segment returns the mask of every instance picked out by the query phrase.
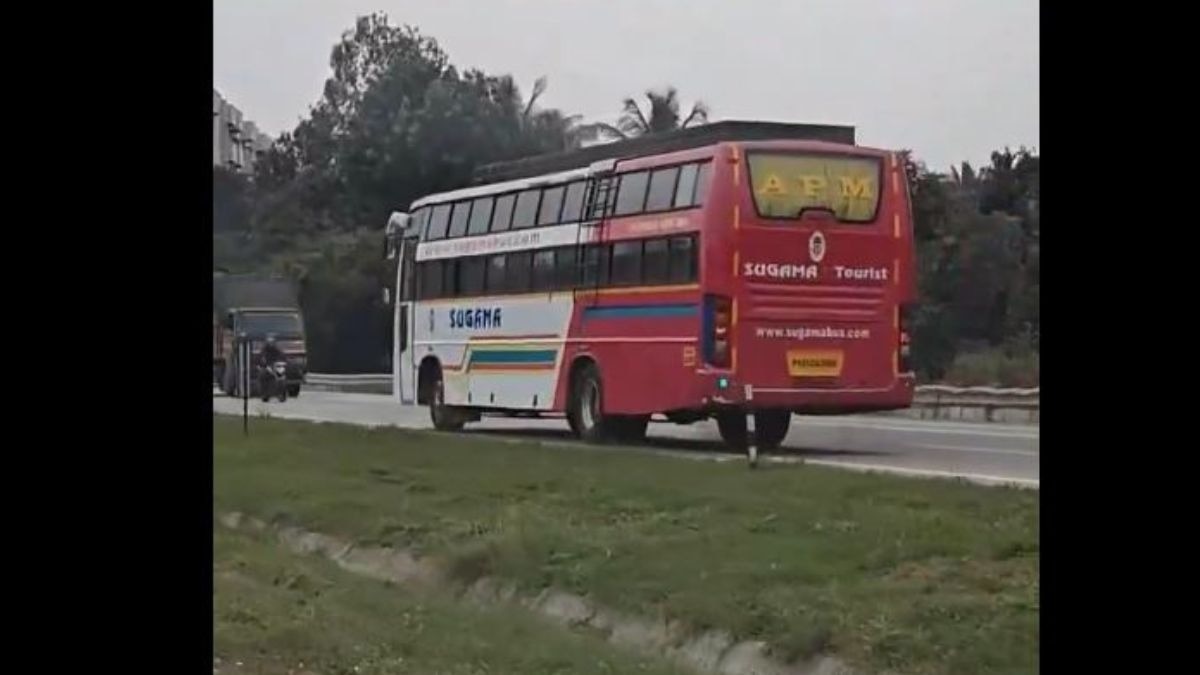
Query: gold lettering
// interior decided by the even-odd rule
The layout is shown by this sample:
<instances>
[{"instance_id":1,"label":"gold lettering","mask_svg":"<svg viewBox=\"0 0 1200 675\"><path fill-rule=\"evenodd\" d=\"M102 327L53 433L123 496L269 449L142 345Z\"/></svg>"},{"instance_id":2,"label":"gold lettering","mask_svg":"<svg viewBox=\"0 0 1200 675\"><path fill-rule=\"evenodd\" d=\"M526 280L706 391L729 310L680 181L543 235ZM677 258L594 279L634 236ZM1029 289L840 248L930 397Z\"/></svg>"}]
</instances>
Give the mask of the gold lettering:
<instances>
[{"instance_id":1,"label":"gold lettering","mask_svg":"<svg viewBox=\"0 0 1200 675\"><path fill-rule=\"evenodd\" d=\"M870 183L868 178L864 176L840 176L841 192L843 197L867 199L872 197Z\"/></svg>"},{"instance_id":2,"label":"gold lettering","mask_svg":"<svg viewBox=\"0 0 1200 675\"><path fill-rule=\"evenodd\" d=\"M778 176L774 174L770 174L763 185L758 190L758 194L763 195L781 195L787 193L783 183Z\"/></svg>"},{"instance_id":3,"label":"gold lettering","mask_svg":"<svg viewBox=\"0 0 1200 675\"><path fill-rule=\"evenodd\" d=\"M803 175L799 177L802 186L802 190L805 196L814 198L824 196L828 186L828 182L823 176L815 175Z\"/></svg>"}]
</instances>

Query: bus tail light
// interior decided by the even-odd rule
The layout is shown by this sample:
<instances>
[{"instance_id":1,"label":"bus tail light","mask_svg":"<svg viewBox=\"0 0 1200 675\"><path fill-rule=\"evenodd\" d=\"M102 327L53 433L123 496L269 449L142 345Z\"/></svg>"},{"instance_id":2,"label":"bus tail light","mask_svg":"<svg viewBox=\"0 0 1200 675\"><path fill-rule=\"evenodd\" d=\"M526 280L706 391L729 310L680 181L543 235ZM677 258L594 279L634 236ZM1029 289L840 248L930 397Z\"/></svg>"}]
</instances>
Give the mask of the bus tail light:
<instances>
[{"instance_id":1,"label":"bus tail light","mask_svg":"<svg viewBox=\"0 0 1200 675\"><path fill-rule=\"evenodd\" d=\"M897 347L899 356L898 363L898 371L902 373L907 373L912 371L911 357L911 335L910 330L913 305L905 304L900 306L899 310L898 331L898 343Z\"/></svg>"},{"instance_id":2,"label":"bus tail light","mask_svg":"<svg viewBox=\"0 0 1200 675\"><path fill-rule=\"evenodd\" d=\"M727 368L730 364L732 321L732 301L727 297L710 295L705 297L705 361L713 366Z\"/></svg>"}]
</instances>

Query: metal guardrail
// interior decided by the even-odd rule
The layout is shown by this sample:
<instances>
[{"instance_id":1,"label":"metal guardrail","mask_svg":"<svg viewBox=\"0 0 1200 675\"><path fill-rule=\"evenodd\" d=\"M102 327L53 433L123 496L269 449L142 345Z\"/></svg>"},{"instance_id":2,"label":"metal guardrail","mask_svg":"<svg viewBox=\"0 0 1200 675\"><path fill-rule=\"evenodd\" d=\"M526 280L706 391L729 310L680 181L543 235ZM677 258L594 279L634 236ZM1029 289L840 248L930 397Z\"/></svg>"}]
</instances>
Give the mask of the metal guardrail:
<instances>
[{"instance_id":1,"label":"metal guardrail","mask_svg":"<svg viewBox=\"0 0 1200 675\"><path fill-rule=\"evenodd\" d=\"M1040 409L1040 388L1019 389L1015 388L1010 389L990 387L957 387L942 385L926 385L917 387L914 398L914 405L932 407L936 409L944 407L955 407L968 408L1036 410Z\"/></svg>"},{"instance_id":2,"label":"metal guardrail","mask_svg":"<svg viewBox=\"0 0 1200 675\"><path fill-rule=\"evenodd\" d=\"M915 405L938 407L963 407L1008 408L1034 410L1039 409L1040 388L957 387L946 385L921 385L916 387ZM340 388L366 390L390 390L393 375L372 373L362 374L335 374L307 373L306 384L316 387Z\"/></svg>"}]
</instances>

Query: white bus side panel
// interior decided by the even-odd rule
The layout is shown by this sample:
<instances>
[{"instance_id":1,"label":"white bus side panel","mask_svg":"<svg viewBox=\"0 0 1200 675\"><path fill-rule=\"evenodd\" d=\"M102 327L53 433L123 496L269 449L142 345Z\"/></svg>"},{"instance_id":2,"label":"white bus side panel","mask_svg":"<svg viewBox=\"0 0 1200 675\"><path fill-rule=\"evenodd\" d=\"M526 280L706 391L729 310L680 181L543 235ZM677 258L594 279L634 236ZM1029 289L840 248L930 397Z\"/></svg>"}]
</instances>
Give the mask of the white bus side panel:
<instances>
[{"instance_id":1,"label":"white bus side panel","mask_svg":"<svg viewBox=\"0 0 1200 675\"><path fill-rule=\"evenodd\" d=\"M442 367L446 404L456 405L536 410L549 410L552 406L574 301L572 292L489 297L416 302L413 318L415 330L415 357L418 366L428 356L436 356Z\"/></svg>"}]
</instances>

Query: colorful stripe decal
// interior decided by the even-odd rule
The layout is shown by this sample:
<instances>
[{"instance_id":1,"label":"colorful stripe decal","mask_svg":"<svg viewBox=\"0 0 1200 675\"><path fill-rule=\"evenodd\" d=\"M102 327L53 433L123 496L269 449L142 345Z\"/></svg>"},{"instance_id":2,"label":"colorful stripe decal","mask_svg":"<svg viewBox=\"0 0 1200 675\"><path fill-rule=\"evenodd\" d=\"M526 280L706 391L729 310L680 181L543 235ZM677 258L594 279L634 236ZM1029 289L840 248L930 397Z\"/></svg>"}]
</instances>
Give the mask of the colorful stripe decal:
<instances>
[{"instance_id":1,"label":"colorful stripe decal","mask_svg":"<svg viewBox=\"0 0 1200 675\"><path fill-rule=\"evenodd\" d=\"M583 314L583 320L608 319L643 318L671 318L697 316L699 309L698 305L693 303L672 304L617 305L585 308Z\"/></svg>"},{"instance_id":2,"label":"colorful stripe decal","mask_svg":"<svg viewBox=\"0 0 1200 675\"><path fill-rule=\"evenodd\" d=\"M524 340L536 340L557 339L560 337L556 334L519 334L515 335L476 336L469 337L470 342L516 342Z\"/></svg>"},{"instance_id":3,"label":"colorful stripe decal","mask_svg":"<svg viewBox=\"0 0 1200 675\"><path fill-rule=\"evenodd\" d=\"M486 350L472 351L469 363L469 369L475 369L493 366L513 366L517 367L538 366L553 367L557 356L557 350L553 349L531 350L510 350L488 349Z\"/></svg>"},{"instance_id":4,"label":"colorful stripe decal","mask_svg":"<svg viewBox=\"0 0 1200 675\"><path fill-rule=\"evenodd\" d=\"M484 371L491 373L522 371L520 372L552 370L556 367L559 349L555 348L532 348L514 345L496 346L496 343L486 344L479 344L472 340L465 350L463 361L459 364L444 364L443 368L448 372L461 373Z\"/></svg>"}]
</instances>

